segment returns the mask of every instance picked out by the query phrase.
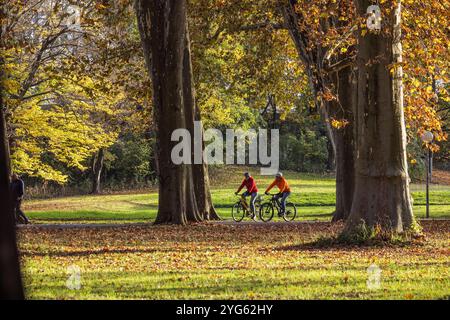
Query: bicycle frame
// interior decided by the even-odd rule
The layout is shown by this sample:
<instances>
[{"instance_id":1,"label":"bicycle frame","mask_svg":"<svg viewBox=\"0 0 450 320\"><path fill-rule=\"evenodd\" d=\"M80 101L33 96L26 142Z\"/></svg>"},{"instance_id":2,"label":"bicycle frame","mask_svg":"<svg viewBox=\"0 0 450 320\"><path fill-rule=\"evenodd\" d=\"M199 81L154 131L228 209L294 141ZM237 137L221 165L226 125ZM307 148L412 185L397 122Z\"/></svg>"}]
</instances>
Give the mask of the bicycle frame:
<instances>
[{"instance_id":1,"label":"bicycle frame","mask_svg":"<svg viewBox=\"0 0 450 320\"><path fill-rule=\"evenodd\" d=\"M246 200L242 195L237 195L239 196L239 200L238 203L240 203L240 204L244 210L248 212L249 210L250 209L248 204Z\"/></svg>"},{"instance_id":2,"label":"bicycle frame","mask_svg":"<svg viewBox=\"0 0 450 320\"><path fill-rule=\"evenodd\" d=\"M247 202L245 197L242 196L242 194L238 194L239 199L237 203L239 203L244 210L248 213L251 213L250 206ZM255 202L255 205L259 203L260 204L262 203L261 198L259 195Z\"/></svg>"},{"instance_id":3,"label":"bicycle frame","mask_svg":"<svg viewBox=\"0 0 450 320\"><path fill-rule=\"evenodd\" d=\"M279 198L277 198L275 197L279 194L269 194L271 197L270 201L274 207L275 208L277 209L278 213L282 212L281 211L281 203L279 202Z\"/></svg>"}]
</instances>

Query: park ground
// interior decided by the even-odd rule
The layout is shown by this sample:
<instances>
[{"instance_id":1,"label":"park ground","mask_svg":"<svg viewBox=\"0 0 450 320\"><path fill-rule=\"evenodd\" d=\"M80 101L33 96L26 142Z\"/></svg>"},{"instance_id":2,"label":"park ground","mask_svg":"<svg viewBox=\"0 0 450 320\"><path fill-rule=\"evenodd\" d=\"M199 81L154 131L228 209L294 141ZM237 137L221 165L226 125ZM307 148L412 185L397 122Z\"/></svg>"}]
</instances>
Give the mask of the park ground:
<instances>
[{"instance_id":1,"label":"park ground","mask_svg":"<svg viewBox=\"0 0 450 320\"><path fill-rule=\"evenodd\" d=\"M298 205L299 216L296 223L281 222L266 224L260 222L230 223L230 206L236 199L234 192L241 179L238 169L212 172L213 199L219 214L227 221L218 223L205 223L187 227L150 225L157 211L157 192L117 194L27 201L25 208L35 225L19 228L19 241L27 296L32 299L281 299L431 299L449 298L450 293L450 217L450 188L443 173L431 190L431 221L420 220L426 237L408 244L381 246L318 246L313 244L316 240L338 234L343 225L329 223L335 200L333 177L291 173L286 173L294 192L291 200ZM425 215L425 187L416 183L412 188L415 213L419 218ZM69 290L65 284L70 275L67 268L73 264L81 269L81 289ZM368 275L367 268L372 264L379 266L382 272L380 286L377 290L367 286ZM271 182L271 178L256 176L260 191ZM64 228L59 224L72 224L73 228Z\"/></svg>"}]
</instances>

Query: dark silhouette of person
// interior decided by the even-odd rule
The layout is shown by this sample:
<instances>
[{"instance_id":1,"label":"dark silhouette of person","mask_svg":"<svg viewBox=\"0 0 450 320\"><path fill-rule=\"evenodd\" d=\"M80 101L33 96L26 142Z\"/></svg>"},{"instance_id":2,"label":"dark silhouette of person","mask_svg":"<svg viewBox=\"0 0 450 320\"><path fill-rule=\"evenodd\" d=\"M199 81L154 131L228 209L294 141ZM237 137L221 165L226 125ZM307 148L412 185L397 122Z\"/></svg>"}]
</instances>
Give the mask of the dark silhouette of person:
<instances>
[{"instance_id":1,"label":"dark silhouette of person","mask_svg":"<svg viewBox=\"0 0 450 320\"><path fill-rule=\"evenodd\" d=\"M12 199L14 210L16 222L19 223L28 224L29 220L21 209L21 206L24 193L24 183L17 174L12 174L10 187Z\"/></svg>"}]
</instances>

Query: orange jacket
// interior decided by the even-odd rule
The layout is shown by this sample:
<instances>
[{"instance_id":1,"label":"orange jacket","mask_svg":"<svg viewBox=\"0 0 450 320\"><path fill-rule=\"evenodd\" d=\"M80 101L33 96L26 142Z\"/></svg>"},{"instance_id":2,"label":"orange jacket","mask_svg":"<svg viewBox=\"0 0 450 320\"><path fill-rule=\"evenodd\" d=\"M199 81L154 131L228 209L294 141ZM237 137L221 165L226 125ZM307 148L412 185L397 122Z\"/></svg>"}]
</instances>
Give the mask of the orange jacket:
<instances>
[{"instance_id":1,"label":"orange jacket","mask_svg":"<svg viewBox=\"0 0 450 320\"><path fill-rule=\"evenodd\" d=\"M269 186L265 192L268 192L276 185L280 191L281 192L291 192L290 188L285 178L283 177L282 176L279 180L275 179L271 185Z\"/></svg>"}]
</instances>

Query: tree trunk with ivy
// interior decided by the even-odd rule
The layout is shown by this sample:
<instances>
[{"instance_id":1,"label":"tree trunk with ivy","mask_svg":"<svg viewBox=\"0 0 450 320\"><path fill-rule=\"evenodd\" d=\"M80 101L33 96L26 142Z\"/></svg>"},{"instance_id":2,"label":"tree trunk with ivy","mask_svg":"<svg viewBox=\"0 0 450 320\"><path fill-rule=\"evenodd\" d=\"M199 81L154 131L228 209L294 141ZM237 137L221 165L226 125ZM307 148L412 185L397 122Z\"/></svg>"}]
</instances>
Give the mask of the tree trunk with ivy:
<instances>
[{"instance_id":1,"label":"tree trunk with ivy","mask_svg":"<svg viewBox=\"0 0 450 320\"><path fill-rule=\"evenodd\" d=\"M394 9L390 16L384 17L383 30L379 32L370 31L365 35L359 29L357 59L358 63L357 104L355 117L356 121L356 164L355 189L352 208L343 233L353 233L363 224L370 229L375 227L388 232L400 233L413 227L414 221L409 185L409 181L406 152L406 132L403 105L401 27L401 1L388 1L384 6L392 5ZM373 3L368 0L356 0L359 16L365 16L367 8Z\"/></svg>"}]
</instances>

